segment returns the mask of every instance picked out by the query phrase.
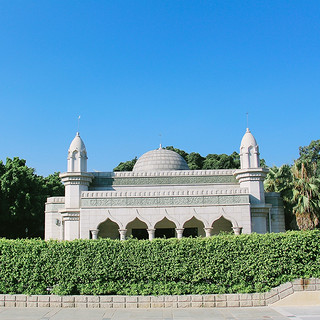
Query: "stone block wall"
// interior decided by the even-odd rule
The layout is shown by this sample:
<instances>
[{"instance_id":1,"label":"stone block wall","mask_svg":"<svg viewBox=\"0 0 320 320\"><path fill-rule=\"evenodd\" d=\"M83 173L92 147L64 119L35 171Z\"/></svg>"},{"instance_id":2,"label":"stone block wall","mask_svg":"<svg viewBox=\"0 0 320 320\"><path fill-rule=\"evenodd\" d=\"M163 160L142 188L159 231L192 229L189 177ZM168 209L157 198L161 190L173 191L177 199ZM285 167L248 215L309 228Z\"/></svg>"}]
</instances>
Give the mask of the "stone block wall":
<instances>
[{"instance_id":1,"label":"stone block wall","mask_svg":"<svg viewBox=\"0 0 320 320\"><path fill-rule=\"evenodd\" d=\"M288 282L272 289L268 292L264 293L236 294L219 294L197 295L176 295L154 296L123 296L119 295L109 296L87 296L83 295L71 296L41 295L18 295L0 294L0 307L46 307L69 308L192 308L239 307L257 307L270 305L298 291L320 291L320 279L315 278L309 279L297 279L291 282Z\"/></svg>"}]
</instances>

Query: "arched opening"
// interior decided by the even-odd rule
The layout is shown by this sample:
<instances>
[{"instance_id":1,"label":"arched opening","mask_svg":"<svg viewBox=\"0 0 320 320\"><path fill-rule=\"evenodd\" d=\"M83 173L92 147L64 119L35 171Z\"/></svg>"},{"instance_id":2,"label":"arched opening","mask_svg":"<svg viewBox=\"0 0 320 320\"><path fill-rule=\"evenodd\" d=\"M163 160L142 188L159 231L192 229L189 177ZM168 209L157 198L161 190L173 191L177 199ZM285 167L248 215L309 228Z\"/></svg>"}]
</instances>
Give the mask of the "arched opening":
<instances>
[{"instance_id":1,"label":"arched opening","mask_svg":"<svg viewBox=\"0 0 320 320\"><path fill-rule=\"evenodd\" d=\"M212 235L216 235L222 232L233 232L232 226L233 226L231 222L230 221L226 219L222 216L217 220L213 222L212 227Z\"/></svg>"},{"instance_id":2,"label":"arched opening","mask_svg":"<svg viewBox=\"0 0 320 320\"><path fill-rule=\"evenodd\" d=\"M128 237L132 236L132 237L140 240L144 239L148 239L147 224L144 222L143 222L137 218L134 219L134 220L129 223L128 224L126 227L127 231L127 235Z\"/></svg>"},{"instance_id":3,"label":"arched opening","mask_svg":"<svg viewBox=\"0 0 320 320\"><path fill-rule=\"evenodd\" d=\"M99 224L98 229L99 230L98 235L98 239L99 237L103 238L118 239L120 238L119 232L119 228L118 224L112 221L108 218L107 220Z\"/></svg>"},{"instance_id":4,"label":"arched opening","mask_svg":"<svg viewBox=\"0 0 320 320\"><path fill-rule=\"evenodd\" d=\"M176 226L173 222L169 220L165 217L160 221L156 223L155 228L155 237L158 238L171 238L176 237L176 233L175 230Z\"/></svg>"},{"instance_id":5,"label":"arched opening","mask_svg":"<svg viewBox=\"0 0 320 320\"><path fill-rule=\"evenodd\" d=\"M205 236L204 227L204 226L203 222L199 220L194 217L191 218L191 219L185 222L183 226L184 230L183 233L183 237L190 237Z\"/></svg>"}]
</instances>

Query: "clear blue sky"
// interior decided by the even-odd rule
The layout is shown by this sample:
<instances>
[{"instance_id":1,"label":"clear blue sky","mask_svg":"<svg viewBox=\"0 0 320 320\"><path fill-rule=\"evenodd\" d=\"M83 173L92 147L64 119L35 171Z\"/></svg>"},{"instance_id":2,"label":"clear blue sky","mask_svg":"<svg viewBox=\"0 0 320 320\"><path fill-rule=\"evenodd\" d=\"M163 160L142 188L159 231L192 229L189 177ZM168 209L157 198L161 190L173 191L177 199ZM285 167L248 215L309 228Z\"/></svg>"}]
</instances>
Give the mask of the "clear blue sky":
<instances>
[{"instance_id":1,"label":"clear blue sky","mask_svg":"<svg viewBox=\"0 0 320 320\"><path fill-rule=\"evenodd\" d=\"M260 146L261 157L266 159L269 166L293 162L298 156L298 148L320 138L320 0L282 1L195 1L137 0L133 1L45 0L1 0L0 5L0 160L16 156L27 159L27 165L35 168L37 173L43 175L66 170L67 148L77 132L77 116L81 115L80 133L88 149L88 170L111 171L120 161L126 161L158 147L161 132L163 146L171 145L189 152L198 152L204 156L210 153L230 153L237 151L246 127L245 113L249 111L249 126Z\"/></svg>"}]
</instances>

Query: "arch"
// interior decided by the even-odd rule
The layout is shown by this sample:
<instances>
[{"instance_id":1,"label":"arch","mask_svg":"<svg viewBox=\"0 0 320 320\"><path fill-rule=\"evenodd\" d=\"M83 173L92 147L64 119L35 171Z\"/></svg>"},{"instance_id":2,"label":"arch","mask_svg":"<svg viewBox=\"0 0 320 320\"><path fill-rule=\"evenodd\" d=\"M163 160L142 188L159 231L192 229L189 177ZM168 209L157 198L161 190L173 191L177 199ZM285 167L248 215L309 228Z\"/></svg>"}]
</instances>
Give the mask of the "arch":
<instances>
[{"instance_id":1,"label":"arch","mask_svg":"<svg viewBox=\"0 0 320 320\"><path fill-rule=\"evenodd\" d=\"M195 218L200 221L204 224L204 227L210 227L211 225L207 218L206 218L200 214L199 214L195 208L193 208L194 215L193 216ZM211 194L213 194L213 191L211 191ZM192 218L192 216L190 217Z\"/></svg>"},{"instance_id":2,"label":"arch","mask_svg":"<svg viewBox=\"0 0 320 320\"><path fill-rule=\"evenodd\" d=\"M147 226L151 228L152 226L151 222L145 217L144 217L141 215L139 210L137 209L136 208L137 217L139 220L145 223L146 223Z\"/></svg>"},{"instance_id":3,"label":"arch","mask_svg":"<svg viewBox=\"0 0 320 320\"><path fill-rule=\"evenodd\" d=\"M111 221L116 223L119 227L119 229L124 229L124 227L123 223L112 214L110 210L108 210L108 217Z\"/></svg>"},{"instance_id":4,"label":"arch","mask_svg":"<svg viewBox=\"0 0 320 320\"><path fill-rule=\"evenodd\" d=\"M99 230L98 235L98 239L99 237L103 238L118 239L120 238L119 233L119 225L115 222L107 218L107 219L99 224L97 228Z\"/></svg>"},{"instance_id":5,"label":"arch","mask_svg":"<svg viewBox=\"0 0 320 320\"><path fill-rule=\"evenodd\" d=\"M148 228L147 224L136 217L135 219L128 223L126 227L127 231L127 236L129 237L131 236L140 240L144 239L148 239L148 235L147 228Z\"/></svg>"},{"instance_id":6,"label":"arch","mask_svg":"<svg viewBox=\"0 0 320 320\"><path fill-rule=\"evenodd\" d=\"M180 222L173 216L168 213L167 209L164 209L164 213L165 213L164 217L168 220L174 223L176 228L177 228L181 227Z\"/></svg>"},{"instance_id":7,"label":"arch","mask_svg":"<svg viewBox=\"0 0 320 320\"><path fill-rule=\"evenodd\" d=\"M171 238L176 236L175 230L176 228L176 224L172 221L167 219L167 217L164 217L162 220L158 221L155 225L155 237L158 238Z\"/></svg>"},{"instance_id":8,"label":"arch","mask_svg":"<svg viewBox=\"0 0 320 320\"><path fill-rule=\"evenodd\" d=\"M184 229L183 234L184 237L190 237L205 236L204 228L205 226L203 222L195 217L194 215L193 217L184 223L183 226Z\"/></svg>"},{"instance_id":9,"label":"arch","mask_svg":"<svg viewBox=\"0 0 320 320\"><path fill-rule=\"evenodd\" d=\"M226 219L224 216L220 216L220 218L219 218L212 223L212 235L216 235L222 232L233 232L233 228L232 230L233 225L231 221Z\"/></svg>"},{"instance_id":10,"label":"arch","mask_svg":"<svg viewBox=\"0 0 320 320\"><path fill-rule=\"evenodd\" d=\"M222 217L223 217L227 220L229 220L232 224L233 227L238 227L238 222L233 218L234 217L226 213L225 209L223 207L219 210L220 214L218 217L219 218L214 219L212 223Z\"/></svg>"}]
</instances>

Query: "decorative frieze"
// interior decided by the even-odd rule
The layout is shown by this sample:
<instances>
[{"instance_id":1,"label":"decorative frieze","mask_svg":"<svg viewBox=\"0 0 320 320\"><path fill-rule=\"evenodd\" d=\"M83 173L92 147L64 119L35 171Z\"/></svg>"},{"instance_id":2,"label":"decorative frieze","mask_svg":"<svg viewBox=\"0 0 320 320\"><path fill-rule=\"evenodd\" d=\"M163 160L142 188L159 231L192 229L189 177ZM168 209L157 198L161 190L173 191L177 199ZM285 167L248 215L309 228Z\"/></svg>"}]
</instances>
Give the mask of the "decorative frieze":
<instances>
[{"instance_id":1,"label":"decorative frieze","mask_svg":"<svg viewBox=\"0 0 320 320\"><path fill-rule=\"evenodd\" d=\"M249 204L249 195L217 195L215 196L200 196L196 197L192 196L162 197L132 197L114 198L114 197L102 199L100 198L83 198L81 201L81 208L100 207L154 207L177 206L191 206L214 205L222 205Z\"/></svg>"},{"instance_id":2,"label":"decorative frieze","mask_svg":"<svg viewBox=\"0 0 320 320\"><path fill-rule=\"evenodd\" d=\"M175 176L210 176L229 175L233 175L236 169L219 169L217 170L186 170L154 171L148 171L144 172L130 171L108 172L94 172L91 174L95 177L107 177L111 178L132 177L152 177Z\"/></svg>"},{"instance_id":3,"label":"decorative frieze","mask_svg":"<svg viewBox=\"0 0 320 320\"><path fill-rule=\"evenodd\" d=\"M238 183L232 173L227 175L213 175L205 176L201 175L197 176L189 176L185 175L177 176L147 176L143 177L139 176L125 177L116 177L118 176L111 177L99 176L95 176L92 182L88 188L92 190L96 188L111 186L131 186L154 185L174 185L215 184L233 184L237 185Z\"/></svg>"},{"instance_id":4,"label":"decorative frieze","mask_svg":"<svg viewBox=\"0 0 320 320\"><path fill-rule=\"evenodd\" d=\"M248 194L248 188L226 188L222 189L214 188L212 189L199 189L177 190L160 190L142 191L141 189L137 191L86 191L82 192L81 197L84 198L107 198L136 197L156 197L163 196L161 197L170 196L195 196L218 195L229 195Z\"/></svg>"}]
</instances>

